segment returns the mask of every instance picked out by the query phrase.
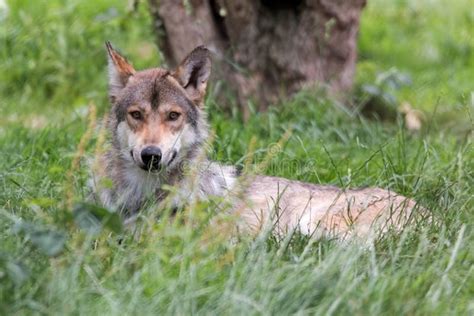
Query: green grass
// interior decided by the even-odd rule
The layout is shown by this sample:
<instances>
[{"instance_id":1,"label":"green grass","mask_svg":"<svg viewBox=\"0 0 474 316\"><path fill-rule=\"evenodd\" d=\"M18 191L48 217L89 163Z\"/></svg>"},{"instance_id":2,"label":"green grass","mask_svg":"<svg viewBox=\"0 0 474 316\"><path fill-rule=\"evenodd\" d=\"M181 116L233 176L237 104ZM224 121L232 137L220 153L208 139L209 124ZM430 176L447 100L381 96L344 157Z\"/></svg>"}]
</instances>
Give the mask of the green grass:
<instances>
[{"instance_id":1,"label":"green grass","mask_svg":"<svg viewBox=\"0 0 474 316\"><path fill-rule=\"evenodd\" d=\"M191 314L372 314L468 315L474 313L474 189L474 159L472 144L474 61L473 17L470 0L448 1L371 1L363 16L359 45L357 86L375 83L377 75L393 68L410 75L412 83L400 89L388 90L399 103L406 101L425 112L424 128L418 133L407 132L402 123L383 123L361 117L316 93L305 91L267 113L254 113L247 124L243 124L236 109L230 114L210 98L207 103L212 128L216 135L211 156L219 161L242 164L253 138L256 146L255 164L263 160L271 146L288 130L292 130L292 136L263 172L299 180L343 186L382 186L414 198L431 210L432 222L422 221L401 235L391 234L380 239L371 247L322 240L311 243L302 236L290 236L292 240L276 240L266 234L237 241L222 236L206 223L214 211L212 204L201 204L183 214L185 221L156 221L150 209L139 239L125 233L120 244L117 235L107 230L92 238L73 223L66 199L72 181L76 200L85 199L86 167L75 169L72 178L68 174L80 140L87 127L86 113L89 104L96 104L100 114L107 112L105 40L110 40L140 68L157 65L162 60L151 44L154 39L144 1L138 12L128 12L123 1L113 0L88 1L9 1L10 14L0 25L0 283L0 314ZM48 257L53 246L61 246L64 240L64 250ZM94 152L93 141L87 145L87 152Z\"/></svg>"}]
</instances>

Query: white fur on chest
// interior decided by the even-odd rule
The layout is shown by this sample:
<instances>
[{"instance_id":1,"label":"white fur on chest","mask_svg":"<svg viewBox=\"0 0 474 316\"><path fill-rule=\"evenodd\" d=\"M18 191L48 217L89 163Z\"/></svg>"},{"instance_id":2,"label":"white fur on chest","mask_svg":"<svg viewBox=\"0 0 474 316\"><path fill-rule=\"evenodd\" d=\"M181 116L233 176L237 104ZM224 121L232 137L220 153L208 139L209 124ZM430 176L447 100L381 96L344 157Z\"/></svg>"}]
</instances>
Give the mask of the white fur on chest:
<instances>
[{"instance_id":1,"label":"white fur on chest","mask_svg":"<svg viewBox=\"0 0 474 316\"><path fill-rule=\"evenodd\" d=\"M131 167L124 170L123 179L124 182L120 191L120 196L117 201L119 205L139 206L146 199L151 197L156 194L157 190L160 188L162 181L159 176L159 175L139 169L134 166L129 166Z\"/></svg>"}]
</instances>

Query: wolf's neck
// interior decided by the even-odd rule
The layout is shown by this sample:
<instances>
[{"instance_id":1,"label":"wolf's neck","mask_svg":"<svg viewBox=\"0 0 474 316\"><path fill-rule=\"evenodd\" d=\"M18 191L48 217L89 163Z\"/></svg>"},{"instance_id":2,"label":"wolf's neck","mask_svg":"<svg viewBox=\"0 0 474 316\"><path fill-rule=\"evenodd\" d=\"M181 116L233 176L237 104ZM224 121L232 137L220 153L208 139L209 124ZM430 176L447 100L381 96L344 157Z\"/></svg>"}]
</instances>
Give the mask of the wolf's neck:
<instances>
[{"instance_id":1,"label":"wolf's neck","mask_svg":"<svg viewBox=\"0 0 474 316\"><path fill-rule=\"evenodd\" d=\"M222 165L207 159L202 159L200 160L193 160L189 161L189 168L185 168L186 172L180 175L179 179L170 183L176 190L175 195L173 198L173 204L177 205L181 205L198 200L206 200L213 196L223 196L234 187L236 181L239 173L235 167Z\"/></svg>"}]
</instances>

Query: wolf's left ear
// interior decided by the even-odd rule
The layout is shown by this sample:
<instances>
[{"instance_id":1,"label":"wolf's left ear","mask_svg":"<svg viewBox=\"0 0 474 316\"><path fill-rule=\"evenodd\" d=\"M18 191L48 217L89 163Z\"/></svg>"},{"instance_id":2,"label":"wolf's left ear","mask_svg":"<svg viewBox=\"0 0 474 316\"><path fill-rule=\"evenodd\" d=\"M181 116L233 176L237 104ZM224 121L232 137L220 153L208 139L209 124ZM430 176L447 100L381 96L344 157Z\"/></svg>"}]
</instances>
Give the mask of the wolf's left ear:
<instances>
[{"instance_id":1,"label":"wolf's left ear","mask_svg":"<svg viewBox=\"0 0 474 316\"><path fill-rule=\"evenodd\" d=\"M105 44L107 49L108 55L109 86L109 96L111 101L114 102L118 94L126 85L130 77L134 75L135 71L131 64L113 48L108 40Z\"/></svg>"},{"instance_id":2,"label":"wolf's left ear","mask_svg":"<svg viewBox=\"0 0 474 316\"><path fill-rule=\"evenodd\" d=\"M194 101L197 105L202 106L206 90L207 82L211 72L211 59L209 50L203 46L199 46L192 51L181 63L173 74L173 75L184 89L185 89L192 101Z\"/></svg>"}]
</instances>

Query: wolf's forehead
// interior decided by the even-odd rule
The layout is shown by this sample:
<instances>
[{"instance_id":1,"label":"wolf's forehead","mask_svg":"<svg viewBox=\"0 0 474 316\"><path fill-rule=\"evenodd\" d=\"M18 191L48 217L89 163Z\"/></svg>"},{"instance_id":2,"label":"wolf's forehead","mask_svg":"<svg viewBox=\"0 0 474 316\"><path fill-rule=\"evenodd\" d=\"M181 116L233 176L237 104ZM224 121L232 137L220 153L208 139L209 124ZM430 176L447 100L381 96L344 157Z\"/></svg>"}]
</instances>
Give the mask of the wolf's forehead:
<instances>
[{"instance_id":1,"label":"wolf's forehead","mask_svg":"<svg viewBox=\"0 0 474 316\"><path fill-rule=\"evenodd\" d=\"M184 91L166 70L159 69L157 70L148 70L140 72L134 75L134 77L124 91L122 100L123 106L128 107L134 105L151 106L154 110L164 104L171 104L180 106L187 110L187 108L191 106L191 101L186 96Z\"/></svg>"}]
</instances>

